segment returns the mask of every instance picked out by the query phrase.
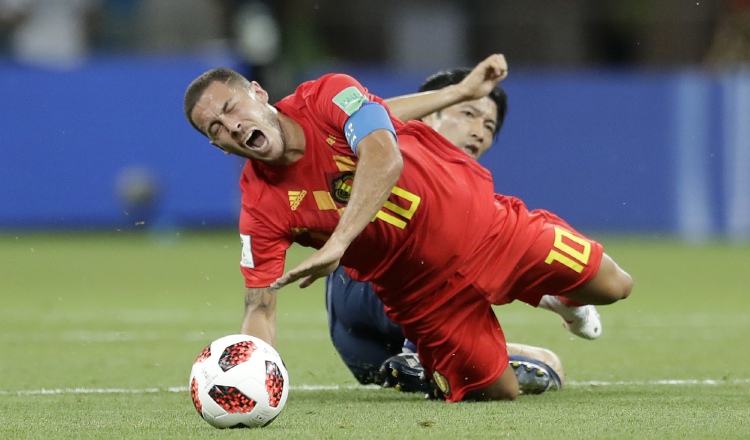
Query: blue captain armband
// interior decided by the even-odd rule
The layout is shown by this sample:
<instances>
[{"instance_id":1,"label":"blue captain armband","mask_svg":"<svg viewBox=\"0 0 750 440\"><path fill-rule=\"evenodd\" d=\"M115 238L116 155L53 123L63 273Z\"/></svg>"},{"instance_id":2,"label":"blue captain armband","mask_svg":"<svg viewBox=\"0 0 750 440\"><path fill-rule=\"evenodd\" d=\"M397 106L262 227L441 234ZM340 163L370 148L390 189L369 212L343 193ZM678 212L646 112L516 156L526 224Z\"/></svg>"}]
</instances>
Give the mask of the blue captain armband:
<instances>
[{"instance_id":1,"label":"blue captain armband","mask_svg":"<svg viewBox=\"0 0 750 440\"><path fill-rule=\"evenodd\" d=\"M350 116L345 125L344 130L345 137L353 152L356 154L356 148L360 140L377 129L384 129L390 131L396 137L395 129L386 110L381 104L369 101L364 103L355 113Z\"/></svg>"}]
</instances>

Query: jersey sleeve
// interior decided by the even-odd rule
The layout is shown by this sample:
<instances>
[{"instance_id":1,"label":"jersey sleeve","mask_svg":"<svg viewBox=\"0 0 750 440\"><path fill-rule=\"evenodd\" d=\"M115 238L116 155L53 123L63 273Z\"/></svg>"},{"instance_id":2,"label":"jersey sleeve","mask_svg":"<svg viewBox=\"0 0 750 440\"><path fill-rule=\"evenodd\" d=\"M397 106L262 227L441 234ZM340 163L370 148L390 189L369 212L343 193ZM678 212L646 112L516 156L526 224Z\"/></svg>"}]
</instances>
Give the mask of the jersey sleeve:
<instances>
[{"instance_id":1,"label":"jersey sleeve","mask_svg":"<svg viewBox=\"0 0 750 440\"><path fill-rule=\"evenodd\" d=\"M243 209L240 214L239 229L242 246L240 265L241 271L245 279L245 286L251 288L263 288L268 286L283 274L286 250L290 247L289 241L279 238L273 238L263 231L269 230L263 224L250 213Z\"/></svg>"},{"instance_id":2,"label":"jersey sleeve","mask_svg":"<svg viewBox=\"0 0 750 440\"><path fill-rule=\"evenodd\" d=\"M324 119L332 126L342 131L347 119L358 110L366 102L370 101L370 95L364 87L353 77L343 74L328 74L316 81L316 86L306 98L307 105L318 116Z\"/></svg>"},{"instance_id":3,"label":"jersey sleeve","mask_svg":"<svg viewBox=\"0 0 750 440\"><path fill-rule=\"evenodd\" d=\"M332 130L344 134L352 150L356 152L356 146L359 141L373 131L379 129L385 129L392 132L396 136L394 121L382 99L369 93L357 80L350 76L343 74L330 74L322 77L316 82L316 86L306 98L306 103L316 116L324 120Z\"/></svg>"}]
</instances>

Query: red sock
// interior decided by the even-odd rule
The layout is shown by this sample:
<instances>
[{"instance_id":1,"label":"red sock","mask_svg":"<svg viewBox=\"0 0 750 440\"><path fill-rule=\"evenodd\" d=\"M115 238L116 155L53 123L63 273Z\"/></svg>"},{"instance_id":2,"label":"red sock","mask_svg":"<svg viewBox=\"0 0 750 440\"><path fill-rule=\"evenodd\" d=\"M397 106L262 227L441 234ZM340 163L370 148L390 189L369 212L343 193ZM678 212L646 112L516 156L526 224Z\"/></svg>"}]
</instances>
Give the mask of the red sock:
<instances>
[{"instance_id":1,"label":"red sock","mask_svg":"<svg viewBox=\"0 0 750 440\"><path fill-rule=\"evenodd\" d=\"M578 307L586 305L584 304L566 297L556 295L556 298L562 302L564 304L569 307Z\"/></svg>"}]
</instances>

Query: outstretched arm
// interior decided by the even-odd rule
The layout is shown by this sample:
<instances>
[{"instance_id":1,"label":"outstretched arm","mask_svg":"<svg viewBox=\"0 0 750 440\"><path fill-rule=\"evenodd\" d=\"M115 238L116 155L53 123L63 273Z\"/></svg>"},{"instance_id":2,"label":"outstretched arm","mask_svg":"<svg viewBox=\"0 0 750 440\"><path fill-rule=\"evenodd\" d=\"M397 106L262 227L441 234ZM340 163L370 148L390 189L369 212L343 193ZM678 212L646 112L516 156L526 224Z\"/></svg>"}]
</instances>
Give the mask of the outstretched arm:
<instances>
[{"instance_id":1,"label":"outstretched arm","mask_svg":"<svg viewBox=\"0 0 750 440\"><path fill-rule=\"evenodd\" d=\"M241 333L259 337L275 348L277 291L268 288L245 288L245 312L241 328Z\"/></svg>"},{"instance_id":2,"label":"outstretched arm","mask_svg":"<svg viewBox=\"0 0 750 440\"><path fill-rule=\"evenodd\" d=\"M502 54L494 54L479 63L460 83L437 90L404 95L385 100L392 114L403 121L414 119L420 119L430 114L460 102L478 99L488 95L497 84L507 76L508 72L507 62Z\"/></svg>"},{"instance_id":3,"label":"outstretched arm","mask_svg":"<svg viewBox=\"0 0 750 440\"><path fill-rule=\"evenodd\" d=\"M348 204L337 226L324 246L293 269L274 282L271 287L277 289L301 278L300 287L307 287L318 278L325 276L334 271L349 245L372 220L388 198L400 175L403 168L403 160L395 137L389 130L379 129L362 138L357 148L359 159Z\"/></svg>"}]
</instances>

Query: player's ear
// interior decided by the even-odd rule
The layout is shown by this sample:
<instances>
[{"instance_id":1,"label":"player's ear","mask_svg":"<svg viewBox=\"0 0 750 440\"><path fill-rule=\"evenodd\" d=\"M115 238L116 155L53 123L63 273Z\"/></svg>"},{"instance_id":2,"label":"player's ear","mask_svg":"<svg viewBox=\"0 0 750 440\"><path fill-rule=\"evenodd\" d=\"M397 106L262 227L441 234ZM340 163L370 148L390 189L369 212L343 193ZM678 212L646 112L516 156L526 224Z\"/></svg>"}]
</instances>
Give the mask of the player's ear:
<instances>
[{"instance_id":1,"label":"player's ear","mask_svg":"<svg viewBox=\"0 0 750 440\"><path fill-rule=\"evenodd\" d=\"M251 93L260 98L262 102L267 103L269 99L269 96L267 92L261 87L259 83L255 81L251 81Z\"/></svg>"}]
</instances>

